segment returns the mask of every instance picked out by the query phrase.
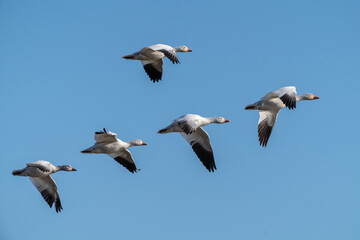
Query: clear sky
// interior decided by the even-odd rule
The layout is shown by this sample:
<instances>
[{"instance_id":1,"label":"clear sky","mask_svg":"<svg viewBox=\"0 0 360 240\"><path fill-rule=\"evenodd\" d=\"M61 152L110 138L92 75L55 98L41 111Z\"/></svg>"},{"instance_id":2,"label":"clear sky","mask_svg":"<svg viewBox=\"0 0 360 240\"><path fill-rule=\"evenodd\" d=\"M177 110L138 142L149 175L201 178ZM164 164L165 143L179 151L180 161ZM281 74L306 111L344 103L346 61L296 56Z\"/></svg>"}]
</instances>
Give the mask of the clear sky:
<instances>
[{"instance_id":1,"label":"clear sky","mask_svg":"<svg viewBox=\"0 0 360 240\"><path fill-rule=\"evenodd\" d=\"M359 220L360 184L359 138L360 125L355 122L359 118L360 38L360 1L284 1L147 1L52 1L0 0L0 107L1 111L0 226L0 239L8 240L49 238L54 239L192 239L301 240L335 239L360 240ZM204 127L210 136L218 169L215 173L209 173L179 134L158 135L157 131L166 126L174 119L186 113L193 113L205 116L222 116L232 121L222 125L215 124ZM310 93L320 96L320 100L300 102L294 111L282 109L267 148L260 148L257 137L258 112L244 110L245 106L258 100L268 92L290 84L296 86L299 94ZM78 168L78 172L61 172L54 174L64 210L58 214L48 206L28 179L11 175L11 170L23 168L26 163L41 159L49 161L56 165L68 164ZM79 152L94 143L93 134L105 127L125 141L141 138L148 146L130 148L140 173L132 174L106 155L86 155ZM152 84L139 62L120 58L157 42L173 46L186 45L195 52L178 54L181 64L173 65L165 58L163 82Z\"/></svg>"}]
</instances>

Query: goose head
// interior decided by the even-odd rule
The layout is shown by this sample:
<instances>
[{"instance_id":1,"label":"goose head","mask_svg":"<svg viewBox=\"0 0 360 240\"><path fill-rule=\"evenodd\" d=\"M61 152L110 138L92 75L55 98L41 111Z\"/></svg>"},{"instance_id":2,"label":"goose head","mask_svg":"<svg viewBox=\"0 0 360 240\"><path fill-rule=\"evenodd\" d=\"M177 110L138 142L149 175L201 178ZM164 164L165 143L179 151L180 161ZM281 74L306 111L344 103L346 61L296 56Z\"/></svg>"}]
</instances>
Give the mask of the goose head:
<instances>
[{"instance_id":1,"label":"goose head","mask_svg":"<svg viewBox=\"0 0 360 240\"><path fill-rule=\"evenodd\" d=\"M132 146L137 146L148 145L146 143L139 139L137 139L130 142L131 147Z\"/></svg>"},{"instance_id":2,"label":"goose head","mask_svg":"<svg viewBox=\"0 0 360 240\"><path fill-rule=\"evenodd\" d=\"M221 123L219 124L230 122L230 121L222 117L217 117L214 119L214 123Z\"/></svg>"},{"instance_id":3,"label":"goose head","mask_svg":"<svg viewBox=\"0 0 360 240\"><path fill-rule=\"evenodd\" d=\"M191 52L194 51L190 49L186 46L180 46L175 48L174 48L176 52Z\"/></svg>"},{"instance_id":4,"label":"goose head","mask_svg":"<svg viewBox=\"0 0 360 240\"><path fill-rule=\"evenodd\" d=\"M319 99L319 97L314 95L315 94L309 93L305 94L303 96L304 101L305 100L314 100Z\"/></svg>"},{"instance_id":5,"label":"goose head","mask_svg":"<svg viewBox=\"0 0 360 240\"><path fill-rule=\"evenodd\" d=\"M69 165L62 165L64 166L60 166L60 170L65 171L78 171L76 169Z\"/></svg>"}]
</instances>

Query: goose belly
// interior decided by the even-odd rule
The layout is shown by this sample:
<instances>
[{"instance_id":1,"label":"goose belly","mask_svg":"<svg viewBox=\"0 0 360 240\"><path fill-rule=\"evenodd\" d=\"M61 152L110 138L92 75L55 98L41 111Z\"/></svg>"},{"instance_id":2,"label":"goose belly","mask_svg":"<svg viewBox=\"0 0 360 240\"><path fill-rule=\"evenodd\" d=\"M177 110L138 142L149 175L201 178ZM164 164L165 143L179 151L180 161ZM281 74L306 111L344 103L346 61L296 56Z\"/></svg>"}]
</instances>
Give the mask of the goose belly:
<instances>
[{"instance_id":1,"label":"goose belly","mask_svg":"<svg viewBox=\"0 0 360 240\"><path fill-rule=\"evenodd\" d=\"M96 149L98 153L104 153L109 154L118 152L125 149L125 148L121 146L118 142L114 142L114 143L101 144L97 144L96 147Z\"/></svg>"},{"instance_id":2,"label":"goose belly","mask_svg":"<svg viewBox=\"0 0 360 240\"><path fill-rule=\"evenodd\" d=\"M154 51L152 52L147 52L143 54L147 59L148 60L158 60L164 58L165 56L162 52Z\"/></svg>"},{"instance_id":3,"label":"goose belly","mask_svg":"<svg viewBox=\"0 0 360 240\"><path fill-rule=\"evenodd\" d=\"M285 108L285 104L278 98L273 98L275 99L271 99L264 102L262 107L263 109L261 110L279 110L283 108Z\"/></svg>"}]
</instances>

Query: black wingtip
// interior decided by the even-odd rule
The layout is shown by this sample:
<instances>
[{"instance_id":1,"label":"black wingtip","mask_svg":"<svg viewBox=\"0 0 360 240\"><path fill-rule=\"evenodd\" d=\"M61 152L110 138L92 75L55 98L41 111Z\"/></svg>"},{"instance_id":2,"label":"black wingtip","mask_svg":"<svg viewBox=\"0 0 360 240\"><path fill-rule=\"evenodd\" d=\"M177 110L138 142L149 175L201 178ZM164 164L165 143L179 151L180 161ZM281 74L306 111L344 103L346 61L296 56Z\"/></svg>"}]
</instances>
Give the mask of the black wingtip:
<instances>
[{"instance_id":1,"label":"black wingtip","mask_svg":"<svg viewBox=\"0 0 360 240\"><path fill-rule=\"evenodd\" d=\"M150 80L154 83L156 83L162 80L160 79L150 78Z\"/></svg>"},{"instance_id":2,"label":"black wingtip","mask_svg":"<svg viewBox=\"0 0 360 240\"><path fill-rule=\"evenodd\" d=\"M263 121L259 123L258 128L258 136L260 144L260 146L265 147L266 147L269 139L271 135L273 128L274 127L269 126L266 119L263 120Z\"/></svg>"},{"instance_id":3,"label":"black wingtip","mask_svg":"<svg viewBox=\"0 0 360 240\"><path fill-rule=\"evenodd\" d=\"M116 161L124 167L130 172L134 174L139 169L137 169L135 164L134 162L130 162L123 158L119 156L117 157L115 157L114 160Z\"/></svg>"},{"instance_id":4,"label":"black wingtip","mask_svg":"<svg viewBox=\"0 0 360 240\"><path fill-rule=\"evenodd\" d=\"M151 81L155 82L159 82L161 80L162 76L162 72L159 72L155 67L150 64L148 64L143 66L145 70L145 71L149 77Z\"/></svg>"},{"instance_id":5,"label":"black wingtip","mask_svg":"<svg viewBox=\"0 0 360 240\"><path fill-rule=\"evenodd\" d=\"M291 110L295 108L296 108L296 98L295 96L291 96L287 94L284 94L280 99L285 105L287 107Z\"/></svg>"},{"instance_id":6,"label":"black wingtip","mask_svg":"<svg viewBox=\"0 0 360 240\"><path fill-rule=\"evenodd\" d=\"M55 202L55 208L57 213L60 212L61 212L62 208L63 210L61 203L60 198L57 198Z\"/></svg>"},{"instance_id":7,"label":"black wingtip","mask_svg":"<svg viewBox=\"0 0 360 240\"><path fill-rule=\"evenodd\" d=\"M201 146L202 145L196 142L191 142L193 143L190 143L194 151L198 157L205 167L209 172L213 172L217 169L215 164L214 157L212 151L208 151Z\"/></svg>"},{"instance_id":8,"label":"black wingtip","mask_svg":"<svg viewBox=\"0 0 360 240\"><path fill-rule=\"evenodd\" d=\"M215 163L213 164L215 165L208 167L209 166L205 166L210 173L212 172L216 172L214 171L217 170Z\"/></svg>"}]
</instances>

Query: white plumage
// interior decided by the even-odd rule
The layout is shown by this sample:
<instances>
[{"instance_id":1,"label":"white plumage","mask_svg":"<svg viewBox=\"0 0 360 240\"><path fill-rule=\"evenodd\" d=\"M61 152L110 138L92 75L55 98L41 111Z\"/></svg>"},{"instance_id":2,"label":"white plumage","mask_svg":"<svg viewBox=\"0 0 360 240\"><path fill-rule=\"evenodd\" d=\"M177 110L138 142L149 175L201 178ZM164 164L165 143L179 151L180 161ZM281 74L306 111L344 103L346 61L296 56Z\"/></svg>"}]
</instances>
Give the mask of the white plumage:
<instances>
[{"instance_id":1,"label":"white plumage","mask_svg":"<svg viewBox=\"0 0 360 240\"><path fill-rule=\"evenodd\" d=\"M154 82L158 82L162 78L163 66L163 58L166 57L173 63L180 63L176 54L176 52L192 52L192 50L185 46L173 47L163 44L157 44L151 46L142 48L141 50L132 54L124 56L123 59L134 60L140 60L144 68L150 79Z\"/></svg>"},{"instance_id":2,"label":"white plumage","mask_svg":"<svg viewBox=\"0 0 360 240\"><path fill-rule=\"evenodd\" d=\"M249 105L244 108L247 110L259 110L260 117L258 123L258 134L260 145L266 147L268 141L271 134L273 128L276 122L277 117L281 109L287 107L290 109L296 108L296 102L304 100L312 100L319 99L319 97L312 95L314 94L309 93L297 96L296 88L293 86L287 86L274 91L267 94L259 101L253 104Z\"/></svg>"},{"instance_id":3,"label":"white plumage","mask_svg":"<svg viewBox=\"0 0 360 240\"><path fill-rule=\"evenodd\" d=\"M85 153L100 153L107 154L115 160L122 165L132 173L137 172L137 168L131 154L127 149L132 146L137 146L148 145L139 139L128 142L124 142L117 138L116 134L111 132L107 132L105 128L100 132L96 132L94 138L96 142L93 146L80 152Z\"/></svg>"},{"instance_id":4,"label":"white plumage","mask_svg":"<svg viewBox=\"0 0 360 240\"><path fill-rule=\"evenodd\" d=\"M55 208L56 212L60 212L63 209L61 203L56 184L54 180L52 179L50 175L59 171L75 171L77 170L68 165L59 166L55 166L51 164L51 163L47 161L39 160L39 161L28 163L26 168L18 170L15 170L11 173L15 176L28 176L33 184L41 194L50 207L50 209L55 202Z\"/></svg>"},{"instance_id":5,"label":"white plumage","mask_svg":"<svg viewBox=\"0 0 360 240\"><path fill-rule=\"evenodd\" d=\"M213 152L209 137L206 131L204 131L201 127L211 123L225 123L230 121L222 117L202 117L198 115L192 114L187 114L174 120L172 124L165 128L158 131L158 133L162 134L174 132L179 132L184 138L192 147L194 151L202 163L207 168L209 172L214 172L216 169Z\"/></svg>"}]
</instances>

